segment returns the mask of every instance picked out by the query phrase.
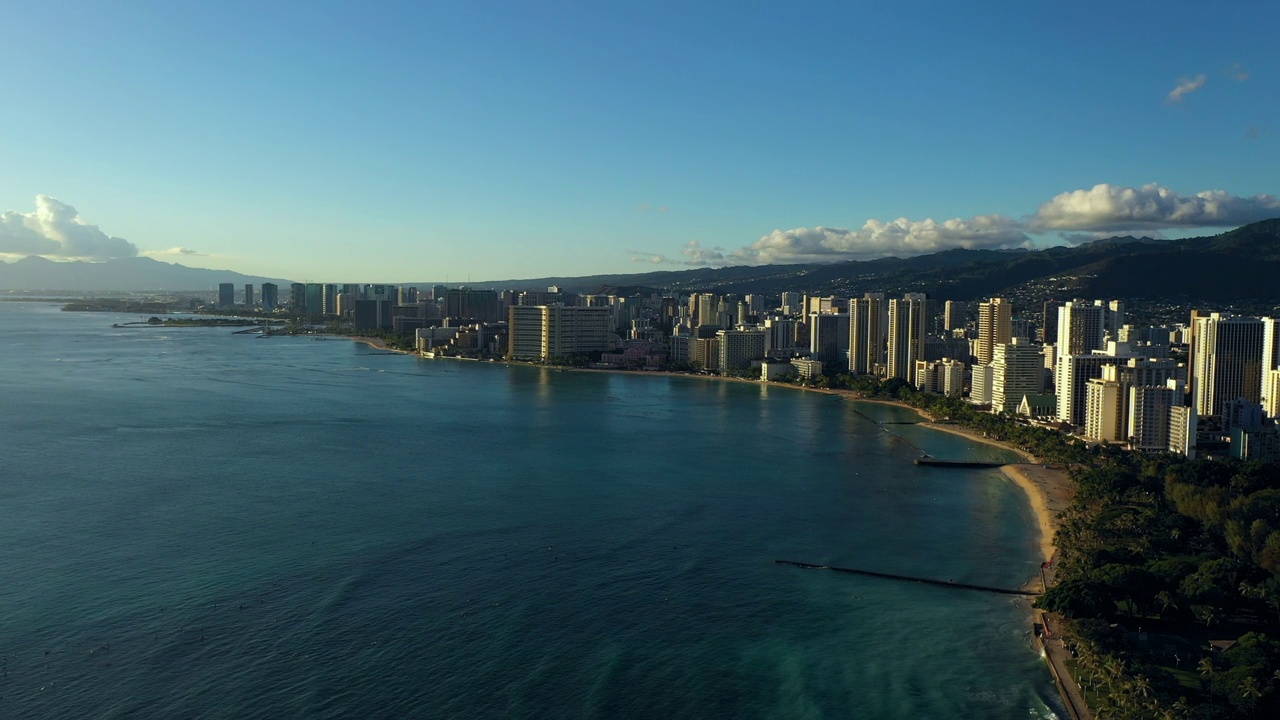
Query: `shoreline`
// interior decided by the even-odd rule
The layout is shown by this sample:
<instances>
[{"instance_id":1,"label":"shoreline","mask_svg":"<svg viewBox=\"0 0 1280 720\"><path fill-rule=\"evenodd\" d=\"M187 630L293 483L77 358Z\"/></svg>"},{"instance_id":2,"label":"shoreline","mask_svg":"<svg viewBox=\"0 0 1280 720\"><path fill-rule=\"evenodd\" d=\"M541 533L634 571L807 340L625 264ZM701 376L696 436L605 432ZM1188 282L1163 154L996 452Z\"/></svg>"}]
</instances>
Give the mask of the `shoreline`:
<instances>
[{"instance_id":1,"label":"shoreline","mask_svg":"<svg viewBox=\"0 0 1280 720\"><path fill-rule=\"evenodd\" d=\"M661 371L640 371L617 368L578 368L564 367L555 369L581 372L676 377L751 384L766 387L776 387L815 392L836 397L842 400L890 405L914 411L922 420L921 425L934 430L960 436L971 441L1011 451L1021 457L1024 462L1006 464L999 467L1001 474L1024 492L1036 518L1039 531L1038 546L1043 562L1051 566L1057 552L1056 535L1060 526L1059 517L1074 497L1075 489L1064 467L1049 467L1033 454L1007 443L987 437L961 425L939 422L928 413L899 400L867 398L851 390L809 387L792 384L743 378ZM1058 688L1062 700L1072 718L1092 718L1081 692L1066 670L1066 651L1062 644L1039 638L1042 655ZM1022 589L1043 593L1045 589L1044 569L1021 585ZM352 337L374 349L414 355L419 353L393 350L376 338ZM1034 622L1046 621L1042 612L1028 605L1027 609ZM551 367L502 361L504 366Z\"/></svg>"},{"instance_id":2,"label":"shoreline","mask_svg":"<svg viewBox=\"0 0 1280 720\"><path fill-rule=\"evenodd\" d=\"M341 337L347 337L357 343L363 344L373 349L384 351L390 353L406 355L418 355L413 351L406 351L387 347L383 339L363 336L338 336Z\"/></svg>"},{"instance_id":3,"label":"shoreline","mask_svg":"<svg viewBox=\"0 0 1280 720\"><path fill-rule=\"evenodd\" d=\"M1046 467L1035 455L1005 442L986 437L961 425L937 422L929 413L899 400L867 398L851 390L812 387L746 378L664 371L651 371L608 368L557 367L553 369L576 372L616 374L635 376L663 376L749 384L764 387L777 387L828 395L851 401L889 405L913 411L923 420L922 427L963 437L971 441L1010 451L1023 458L1023 462L1005 464L999 468L1003 475L1024 491L1037 518L1040 531L1039 545L1044 562L1050 562L1056 552L1054 538L1059 527L1058 516L1070 503L1075 491L1064 469ZM387 348L381 339L351 336L354 341L363 343L372 348L403 354L414 355L418 353ZM504 366L553 367L528 363L501 362ZM1041 586L1039 576L1028 581L1027 585Z\"/></svg>"},{"instance_id":4,"label":"shoreline","mask_svg":"<svg viewBox=\"0 0 1280 720\"><path fill-rule=\"evenodd\" d=\"M1004 464L998 469L1026 494L1038 522L1040 537L1038 542L1044 562L1051 562L1056 552L1055 537L1059 527L1058 516L1069 504L1074 494L1074 488L1064 469L1048 467L1035 455L1005 442L987 437L961 425L938 422L927 412L898 400L865 397L852 390L807 387L793 384L744 378L662 371L631 370L619 368L594 368L565 367L554 369L577 372L617 374L636 376L663 376L749 384L764 387L776 387L828 395L850 401L889 405L913 411L923 420L921 426L966 438L971 441L1010 451L1023 458L1023 462ZM384 347L377 338L352 338L376 348L399 352ZM552 367L533 364L502 361L505 366ZM1034 585L1043 591L1039 575L1028 581L1025 587Z\"/></svg>"}]
</instances>

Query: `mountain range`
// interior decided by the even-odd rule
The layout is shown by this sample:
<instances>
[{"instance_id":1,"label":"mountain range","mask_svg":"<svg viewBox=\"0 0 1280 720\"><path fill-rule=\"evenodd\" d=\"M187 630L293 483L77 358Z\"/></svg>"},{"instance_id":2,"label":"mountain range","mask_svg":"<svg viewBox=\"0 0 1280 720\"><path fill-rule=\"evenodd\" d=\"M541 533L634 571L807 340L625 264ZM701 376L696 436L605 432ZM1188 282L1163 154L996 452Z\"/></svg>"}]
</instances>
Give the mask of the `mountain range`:
<instances>
[{"instance_id":1,"label":"mountain range","mask_svg":"<svg viewBox=\"0 0 1280 720\"><path fill-rule=\"evenodd\" d=\"M200 291L216 291L219 283L230 282L239 285L272 282L287 288L289 280L246 275L229 271L194 268L143 257L117 259L99 263L85 262L55 262L36 256L30 256L12 263L0 263L0 290L64 292L163 291L183 292Z\"/></svg>"},{"instance_id":2,"label":"mountain range","mask_svg":"<svg viewBox=\"0 0 1280 720\"><path fill-rule=\"evenodd\" d=\"M935 298L970 300L999 295L1036 295L1038 287L1045 296L1072 294L1078 297L1175 298L1223 302L1260 299L1280 301L1280 218L1250 224L1218 235L1172 240L1131 237L1112 237L1080 245L1031 250L950 250L922 256L817 264L743 266L622 274L474 282L471 286L510 289L544 289L552 284L571 292L694 291L774 295L785 290L824 295L858 295L870 291L896 294L907 291L924 292ZM49 261L35 256L9 264L0 263L0 290L74 292L139 290L210 291L222 282L289 285L287 280L181 266L140 257L98 263ZM435 282L402 283L426 288Z\"/></svg>"},{"instance_id":3,"label":"mountain range","mask_svg":"<svg viewBox=\"0 0 1280 720\"><path fill-rule=\"evenodd\" d=\"M1280 300L1280 222L1280 218L1253 223L1219 235L1170 240L1128 236L1107 238L1080 245L1053 247L1040 250L949 250L921 256L823 264L690 269L636 274L489 282L483 286L533 288L554 284L575 292L625 291L647 288L668 290L774 294L787 290L811 294L853 296L868 292L923 292L940 299L973 300L1002 295L1150 298L1188 298L1200 301Z\"/></svg>"}]
</instances>

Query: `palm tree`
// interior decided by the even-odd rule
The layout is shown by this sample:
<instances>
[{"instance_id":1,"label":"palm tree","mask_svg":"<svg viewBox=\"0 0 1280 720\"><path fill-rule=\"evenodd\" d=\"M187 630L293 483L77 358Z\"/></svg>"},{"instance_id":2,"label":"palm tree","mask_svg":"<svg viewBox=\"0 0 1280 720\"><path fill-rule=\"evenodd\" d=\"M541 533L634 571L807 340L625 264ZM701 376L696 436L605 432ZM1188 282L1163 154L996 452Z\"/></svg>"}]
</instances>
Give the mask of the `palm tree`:
<instances>
[{"instance_id":1,"label":"palm tree","mask_svg":"<svg viewBox=\"0 0 1280 720\"><path fill-rule=\"evenodd\" d=\"M1247 676L1241 684L1240 692L1243 702L1249 709L1250 716L1252 715L1258 700L1261 696L1262 692L1255 677L1251 676Z\"/></svg>"},{"instance_id":2,"label":"palm tree","mask_svg":"<svg viewBox=\"0 0 1280 720\"><path fill-rule=\"evenodd\" d=\"M1198 665L1198 669L1201 674L1209 677L1211 683L1210 696L1214 695L1216 692L1214 681L1215 668L1211 657L1203 657Z\"/></svg>"},{"instance_id":3,"label":"palm tree","mask_svg":"<svg viewBox=\"0 0 1280 720\"><path fill-rule=\"evenodd\" d=\"M1151 704L1147 702L1151 691L1150 681L1146 676L1138 675L1128 683L1128 688L1136 697L1140 697L1139 703L1140 713L1140 717L1145 716L1145 710L1150 708Z\"/></svg>"}]
</instances>

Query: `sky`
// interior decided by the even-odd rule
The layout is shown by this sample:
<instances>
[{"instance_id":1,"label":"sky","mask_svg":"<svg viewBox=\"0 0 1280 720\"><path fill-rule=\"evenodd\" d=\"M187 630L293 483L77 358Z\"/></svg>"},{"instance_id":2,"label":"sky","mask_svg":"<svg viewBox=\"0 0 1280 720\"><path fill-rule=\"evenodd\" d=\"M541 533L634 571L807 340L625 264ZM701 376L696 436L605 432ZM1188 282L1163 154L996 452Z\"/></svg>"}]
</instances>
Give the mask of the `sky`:
<instances>
[{"instance_id":1,"label":"sky","mask_svg":"<svg viewBox=\"0 0 1280 720\"><path fill-rule=\"evenodd\" d=\"M0 68L6 102L0 116L0 260L35 254L58 260L147 256L184 265L319 282L392 282L568 276L724 265L834 261L912 255L950 248L1039 247L1119 234L1175 237L1214 233L1280 213L1280 55L1274 51L1280 4L1273 2L795 2L342 2L50 2L0 6Z\"/></svg>"}]
</instances>

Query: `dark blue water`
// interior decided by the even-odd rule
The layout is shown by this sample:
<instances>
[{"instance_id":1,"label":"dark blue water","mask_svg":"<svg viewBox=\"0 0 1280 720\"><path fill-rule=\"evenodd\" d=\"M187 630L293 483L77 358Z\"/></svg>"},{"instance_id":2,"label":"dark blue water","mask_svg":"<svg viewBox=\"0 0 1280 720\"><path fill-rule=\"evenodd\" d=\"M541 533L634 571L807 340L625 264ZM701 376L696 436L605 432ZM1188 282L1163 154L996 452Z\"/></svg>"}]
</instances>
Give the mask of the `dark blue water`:
<instances>
[{"instance_id":1,"label":"dark blue water","mask_svg":"<svg viewBox=\"0 0 1280 720\"><path fill-rule=\"evenodd\" d=\"M826 395L701 379L595 374L384 355L342 339L258 338L220 329L110 328L134 317L70 313L42 304L0 302L0 717L327 718L471 717L701 718L716 717L1015 718L1051 716L1057 704L1050 678L1030 643L1026 603L1002 596L777 566L776 557L1016 588L1036 572L1035 522L1025 497L998 473L916 467L914 443L941 457L990 457L994 450L945 433L872 423L851 404ZM866 414L898 411L861 405Z\"/></svg>"}]
</instances>

